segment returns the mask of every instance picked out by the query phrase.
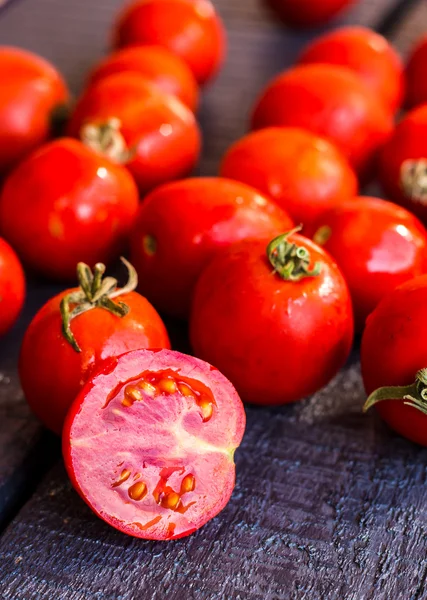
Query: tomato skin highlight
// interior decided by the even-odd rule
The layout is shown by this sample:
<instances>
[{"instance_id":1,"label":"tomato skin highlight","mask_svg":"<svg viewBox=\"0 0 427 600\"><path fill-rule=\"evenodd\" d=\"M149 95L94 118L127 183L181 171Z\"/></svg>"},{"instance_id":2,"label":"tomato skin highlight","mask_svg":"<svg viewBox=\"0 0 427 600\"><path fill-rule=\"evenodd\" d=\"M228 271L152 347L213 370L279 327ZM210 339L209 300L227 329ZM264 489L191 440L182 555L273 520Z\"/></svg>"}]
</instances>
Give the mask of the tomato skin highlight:
<instances>
[{"instance_id":1,"label":"tomato skin highlight","mask_svg":"<svg viewBox=\"0 0 427 600\"><path fill-rule=\"evenodd\" d=\"M139 210L131 236L131 260L138 273L141 290L154 305L166 313L184 318L188 316L195 283L203 268L218 251L241 239L274 236L292 227L294 223L286 213L251 187L223 178L206 178L187 179L162 186L146 197ZM154 250L147 246L147 239L154 243Z\"/></svg>"},{"instance_id":2,"label":"tomato skin highlight","mask_svg":"<svg viewBox=\"0 0 427 600\"><path fill-rule=\"evenodd\" d=\"M69 134L74 137L81 138L84 125L102 126L113 118L118 121L119 129L118 133L123 140L130 155L127 160L118 159L132 174L139 188L140 193L144 194L162 183L185 176L191 172L199 157L201 142L200 132L194 114L175 97L164 93L151 82L132 72L125 72L111 75L89 86L78 101L69 124Z\"/></svg>"},{"instance_id":3,"label":"tomato skin highlight","mask_svg":"<svg viewBox=\"0 0 427 600\"><path fill-rule=\"evenodd\" d=\"M295 67L284 72L271 81L261 94L255 105L252 117L252 129L260 129L271 126L288 126L305 128L333 142L338 146L361 177L366 178L371 175L375 165L377 153L392 131L392 117L382 104L356 74L346 67L324 64L308 64Z\"/></svg>"},{"instance_id":4,"label":"tomato skin highlight","mask_svg":"<svg viewBox=\"0 0 427 600\"><path fill-rule=\"evenodd\" d=\"M320 245L334 257L346 280L351 293L357 330L362 331L367 317L375 308L382 298L404 282L427 272L427 232L417 218L404 209L390 202L370 197L360 197L350 201L344 202L327 213L318 221L318 230L321 235L323 231L326 241ZM314 239L320 243L315 234Z\"/></svg>"},{"instance_id":5,"label":"tomato skin highlight","mask_svg":"<svg viewBox=\"0 0 427 600\"><path fill-rule=\"evenodd\" d=\"M219 69L223 61L225 53L225 31L222 23L212 3L208 0L138 0L129 5L119 17L114 30L114 46L118 48L137 45L156 44L167 48L186 62L201 86L212 79Z\"/></svg>"},{"instance_id":6,"label":"tomato skin highlight","mask_svg":"<svg viewBox=\"0 0 427 600\"><path fill-rule=\"evenodd\" d=\"M2 82L0 104L0 174L6 173L30 153L49 139L52 133L52 118L54 110L68 102L69 96L66 84L52 64L37 55L19 48L0 46L0 81Z\"/></svg>"},{"instance_id":7,"label":"tomato skin highlight","mask_svg":"<svg viewBox=\"0 0 427 600\"><path fill-rule=\"evenodd\" d=\"M340 65L348 67L361 77L368 87L383 100L385 107L394 113L399 109L403 101L405 84L403 63L399 55L389 42L383 36L368 28L353 26L340 28L322 35L309 44L303 52L299 59L298 64L319 63L324 63Z\"/></svg>"},{"instance_id":8,"label":"tomato skin highlight","mask_svg":"<svg viewBox=\"0 0 427 600\"><path fill-rule=\"evenodd\" d=\"M406 69L407 92L406 103L408 108L412 108L427 103L427 86L426 75L427 53L427 36L424 36L417 44L413 50L409 58Z\"/></svg>"},{"instance_id":9,"label":"tomato skin highlight","mask_svg":"<svg viewBox=\"0 0 427 600\"><path fill-rule=\"evenodd\" d=\"M267 4L271 7L284 23L292 27L299 28L312 28L322 25L335 17L342 11L355 2L354 0L265 0Z\"/></svg>"},{"instance_id":10,"label":"tomato skin highlight","mask_svg":"<svg viewBox=\"0 0 427 600\"><path fill-rule=\"evenodd\" d=\"M404 386L414 382L417 371L427 366L427 349L425 345L427 293L427 276L423 275L405 283L385 297L368 319L361 346L361 360L363 381L368 395L382 386ZM386 400L375 405L376 410L389 427L406 438L420 445L427 446L427 416L415 408L405 405L403 400Z\"/></svg>"},{"instance_id":11,"label":"tomato skin highlight","mask_svg":"<svg viewBox=\"0 0 427 600\"><path fill-rule=\"evenodd\" d=\"M193 112L197 109L199 92L197 83L191 71L185 62L164 47L152 45L124 48L108 56L96 65L89 76L89 84L92 84L110 75L125 72L131 72L142 76L156 84L164 92L176 96Z\"/></svg>"},{"instance_id":12,"label":"tomato skin highlight","mask_svg":"<svg viewBox=\"0 0 427 600\"><path fill-rule=\"evenodd\" d=\"M26 287L24 272L18 257L10 245L4 239L0 238L0 336L4 335L15 323L22 309L24 303Z\"/></svg>"},{"instance_id":13,"label":"tomato skin highlight","mask_svg":"<svg viewBox=\"0 0 427 600\"><path fill-rule=\"evenodd\" d=\"M79 260L92 264L99 262L108 262L117 257L124 245L139 204L138 193L132 178L124 168L111 162L87 148L77 140L62 138L45 145L17 167L6 180L0 199L0 225L2 233L15 248L24 262L40 273L57 280L74 280L76 264Z\"/></svg>"},{"instance_id":14,"label":"tomato skin highlight","mask_svg":"<svg viewBox=\"0 0 427 600\"><path fill-rule=\"evenodd\" d=\"M358 187L356 175L341 152L330 142L303 129L288 127L272 127L257 131L247 135L232 145L223 158L220 170L220 175L251 185L267 197L271 197L276 203L289 213L295 223L303 223L303 234L309 237L313 232L313 226L322 213L342 201L357 195Z\"/></svg>"},{"instance_id":15,"label":"tomato skin highlight","mask_svg":"<svg viewBox=\"0 0 427 600\"><path fill-rule=\"evenodd\" d=\"M312 265L319 261L321 265L321 274L298 281L285 281L274 272L266 257L266 241L243 241L215 257L201 275L195 288L190 324L190 339L196 355L214 364L232 381L244 401L265 405L278 405L297 401L325 386L346 361L353 341L353 319L350 295L344 279L336 264L321 248L302 236L293 233L289 240L310 252Z\"/></svg>"},{"instance_id":16,"label":"tomato skin highlight","mask_svg":"<svg viewBox=\"0 0 427 600\"><path fill-rule=\"evenodd\" d=\"M154 351L136 350L104 363L82 390L69 410L63 432L63 452L66 468L75 489L95 513L111 525L126 534L145 539L170 540L191 534L219 513L229 501L235 482L234 451L240 444L245 428L245 415L242 403L231 383L216 369L198 359L168 350ZM146 394L130 406L120 400L130 384L137 386L150 371L153 375L172 374L210 390L215 406L209 421L202 421L192 397L181 395L179 391L168 393L157 391L152 395ZM135 495L134 480L139 484Z\"/></svg>"}]
</instances>

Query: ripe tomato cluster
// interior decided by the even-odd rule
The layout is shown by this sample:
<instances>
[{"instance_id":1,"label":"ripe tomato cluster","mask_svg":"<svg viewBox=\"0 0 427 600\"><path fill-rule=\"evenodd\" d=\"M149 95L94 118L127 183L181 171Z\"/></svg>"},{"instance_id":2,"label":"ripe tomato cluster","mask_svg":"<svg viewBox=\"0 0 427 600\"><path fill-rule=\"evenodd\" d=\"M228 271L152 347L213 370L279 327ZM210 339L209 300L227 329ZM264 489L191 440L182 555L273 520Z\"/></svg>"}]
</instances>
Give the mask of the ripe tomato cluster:
<instances>
[{"instance_id":1,"label":"ripe tomato cluster","mask_svg":"<svg viewBox=\"0 0 427 600\"><path fill-rule=\"evenodd\" d=\"M388 424L404 435L427 446L424 418L427 413L427 379L423 336L427 284L427 168L427 107L419 81L422 70L422 44L415 52L406 71L396 52L382 36L361 27L342 28L320 37L304 50L297 65L278 75L259 95L251 114L252 131L232 145L223 156L217 177L188 177L199 157L201 138L196 115L201 87L216 75L225 53L225 32L210 0L136 0L118 18L113 29L113 52L92 69L81 97L71 107L64 82L53 66L34 55L14 48L0 48L0 72L8 83L0 104L0 159L0 171L5 178L0 195L0 289L0 336L13 326L24 302L25 281L20 259L33 274L68 283L77 271L78 284L51 298L33 318L24 336L18 366L26 401L45 426L62 436L65 464L75 488L98 516L127 534L149 539L174 539L190 534L216 515L228 502L234 486L234 453L244 434L245 414L242 401L262 405L280 405L301 400L327 384L348 359L355 332L362 333L362 370L369 397L366 408L375 405ZM319 14L310 13L311 23L300 19L303 2L271 1L286 21L305 25L324 21L349 2L325 1ZM193 357L171 350L167 329L159 313L188 321ZM377 173L391 201L358 195L360 187ZM105 275L107 266L128 250L130 261L122 257L129 278L122 288L115 277ZM404 101L406 81L411 112L394 128L394 116ZM51 124L68 103L61 136L52 140Z\"/></svg>"}]
</instances>

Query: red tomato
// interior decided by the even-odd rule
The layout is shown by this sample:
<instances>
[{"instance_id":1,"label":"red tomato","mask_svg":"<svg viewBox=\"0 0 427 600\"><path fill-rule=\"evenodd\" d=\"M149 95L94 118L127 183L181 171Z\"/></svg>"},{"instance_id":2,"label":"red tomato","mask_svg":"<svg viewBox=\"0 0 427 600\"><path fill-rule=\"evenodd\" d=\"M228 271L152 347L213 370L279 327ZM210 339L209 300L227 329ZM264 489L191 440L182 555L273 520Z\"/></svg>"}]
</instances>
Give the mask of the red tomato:
<instances>
[{"instance_id":1,"label":"red tomato","mask_svg":"<svg viewBox=\"0 0 427 600\"><path fill-rule=\"evenodd\" d=\"M188 316L194 286L203 268L217 251L237 241L248 238L272 237L290 228L293 224L288 215L272 202L248 186L222 178L193 178L162 186L150 194L140 207L131 238L131 258L139 276L141 290L161 311L181 317Z\"/></svg>"},{"instance_id":2,"label":"red tomato","mask_svg":"<svg viewBox=\"0 0 427 600\"><path fill-rule=\"evenodd\" d=\"M290 128L268 128L249 134L231 146L223 159L220 171L221 175L249 184L271 198L289 213L295 222L304 224L303 233L308 236L313 233L313 224L326 210L348 198L354 197L357 193L358 185L356 175L340 151L328 141L302 129Z\"/></svg>"},{"instance_id":3,"label":"red tomato","mask_svg":"<svg viewBox=\"0 0 427 600\"><path fill-rule=\"evenodd\" d=\"M0 173L7 171L14 166L28 154L43 143L51 136L52 124L52 118L55 110L68 101L68 93L66 85L61 76L51 64L33 53L16 48L0 46L0 78L1 84L0 107Z\"/></svg>"},{"instance_id":4,"label":"red tomato","mask_svg":"<svg viewBox=\"0 0 427 600\"><path fill-rule=\"evenodd\" d=\"M393 134L381 153L379 174L380 180L385 192L391 199L412 211L425 223L427 223L427 186L426 182L427 160L427 103L411 111L397 126Z\"/></svg>"},{"instance_id":5,"label":"red tomato","mask_svg":"<svg viewBox=\"0 0 427 600\"><path fill-rule=\"evenodd\" d=\"M81 137L87 145L104 154L114 161L125 164L134 177L142 194L167 181L185 176L192 170L198 159L200 151L200 133L193 113L175 97L164 93L155 85L132 72L124 72L107 77L89 87L78 102L69 125L69 133L76 137Z\"/></svg>"},{"instance_id":6,"label":"red tomato","mask_svg":"<svg viewBox=\"0 0 427 600\"><path fill-rule=\"evenodd\" d=\"M23 270L17 255L6 241L0 238L0 336L6 333L13 325L17 319L23 306L25 295L25 278Z\"/></svg>"},{"instance_id":7,"label":"red tomato","mask_svg":"<svg viewBox=\"0 0 427 600\"><path fill-rule=\"evenodd\" d=\"M176 539L189 535L218 514L229 501L235 482L234 452L241 442L245 426L245 415L242 403L231 383L216 369L195 358L167 350L157 351L138 350L124 354L107 365L90 380L71 407L63 432L63 450L65 462L72 483L83 499L98 516L121 532L140 538L160 540Z\"/></svg>"},{"instance_id":8,"label":"red tomato","mask_svg":"<svg viewBox=\"0 0 427 600\"><path fill-rule=\"evenodd\" d=\"M335 65L314 64L300 66L285 72L272 81L263 92L255 107L252 122L253 128L258 129L270 126L295 126L304 128L335 142L358 172L365 176L372 171L377 152L392 130L392 120L391 115L357 75L347 68Z\"/></svg>"},{"instance_id":9,"label":"red tomato","mask_svg":"<svg viewBox=\"0 0 427 600\"><path fill-rule=\"evenodd\" d=\"M185 62L167 49L160 46L148 45L125 48L110 55L96 65L90 76L90 83L96 82L110 75L125 72L132 72L143 76L155 84L165 92L176 96L193 111L197 109L199 92L198 86L193 74Z\"/></svg>"},{"instance_id":10,"label":"red tomato","mask_svg":"<svg viewBox=\"0 0 427 600\"><path fill-rule=\"evenodd\" d=\"M365 406L365 410L374 405L380 415L389 426L401 435L416 443L427 446L427 348L424 334L427 322L427 276L423 275L407 282L385 297L368 319L361 346L362 375L367 393L372 394Z\"/></svg>"},{"instance_id":11,"label":"red tomato","mask_svg":"<svg viewBox=\"0 0 427 600\"><path fill-rule=\"evenodd\" d=\"M0 226L3 234L11 243L25 262L40 273L59 280L69 280L75 276L75 266L80 259L91 264L98 262L109 262L119 254L125 243L139 204L136 186L126 170L95 153L76 140L63 138L43 146L17 167L7 179L0 200Z\"/></svg>"},{"instance_id":12,"label":"red tomato","mask_svg":"<svg viewBox=\"0 0 427 600\"><path fill-rule=\"evenodd\" d=\"M222 23L213 6L209 0L137 0L127 7L121 15L115 27L115 47L121 47L135 45L157 44L167 48L186 62L200 84L204 84L216 74L223 60L225 52L225 33Z\"/></svg>"},{"instance_id":13,"label":"red tomato","mask_svg":"<svg viewBox=\"0 0 427 600\"><path fill-rule=\"evenodd\" d=\"M353 340L353 319L350 295L343 277L336 264L324 251L309 240L291 232L273 240L265 253L266 242L257 240L240 242L227 251L217 255L202 273L195 290L190 325L190 337L196 355L213 362L231 380L244 400L255 404L276 405L297 401L323 387L337 372L347 359Z\"/></svg>"},{"instance_id":14,"label":"red tomato","mask_svg":"<svg viewBox=\"0 0 427 600\"><path fill-rule=\"evenodd\" d=\"M407 93L407 104L410 109L421 104L427 103L427 36L424 36L415 47L408 61L406 71Z\"/></svg>"},{"instance_id":15,"label":"red tomato","mask_svg":"<svg viewBox=\"0 0 427 600\"><path fill-rule=\"evenodd\" d=\"M325 34L314 40L305 50L300 58L299 63L326 63L340 65L348 67L361 77L371 90L384 101L385 107L394 113L398 110L402 103L404 95L404 71L401 59L397 52L385 38L371 29L363 27L350 26L340 28Z\"/></svg>"},{"instance_id":16,"label":"red tomato","mask_svg":"<svg viewBox=\"0 0 427 600\"><path fill-rule=\"evenodd\" d=\"M362 331L367 317L375 308L382 298L407 280L427 272L427 232L417 218L404 209L384 200L368 197L361 197L344 202L321 217L318 222L319 228L313 239L332 255L337 262L348 284L352 298L357 328Z\"/></svg>"},{"instance_id":17,"label":"red tomato","mask_svg":"<svg viewBox=\"0 0 427 600\"><path fill-rule=\"evenodd\" d=\"M67 411L82 386L100 362L138 348L169 348L170 344L167 332L161 319L155 310L145 298L132 291L136 287L137 277L132 267L127 263L130 275L129 281L125 288L117 289L115 280L107 281L101 290L102 277L105 267L101 264L95 267L95 282L88 266L81 262L78 268L80 287L66 290L48 301L35 316L25 334L20 355L19 370L21 382L27 402L46 427L60 434Z\"/></svg>"},{"instance_id":18,"label":"red tomato","mask_svg":"<svg viewBox=\"0 0 427 600\"><path fill-rule=\"evenodd\" d=\"M332 19L347 7L355 2L355 0L266 0L267 3L285 23L291 26L299 28L310 28L322 25Z\"/></svg>"}]
</instances>

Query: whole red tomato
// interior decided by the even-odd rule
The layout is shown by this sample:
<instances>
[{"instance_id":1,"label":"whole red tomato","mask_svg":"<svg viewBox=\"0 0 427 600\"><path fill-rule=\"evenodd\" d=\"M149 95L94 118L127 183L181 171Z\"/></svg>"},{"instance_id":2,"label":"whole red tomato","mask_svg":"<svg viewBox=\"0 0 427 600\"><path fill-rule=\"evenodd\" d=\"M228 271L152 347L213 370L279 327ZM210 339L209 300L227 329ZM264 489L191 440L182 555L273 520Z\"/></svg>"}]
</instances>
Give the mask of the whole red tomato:
<instances>
[{"instance_id":1,"label":"whole red tomato","mask_svg":"<svg viewBox=\"0 0 427 600\"><path fill-rule=\"evenodd\" d=\"M160 45L167 48L186 62L200 84L204 84L216 74L223 60L225 52L225 32L221 21L212 3L208 0L137 0L129 5L120 16L115 26L114 39L115 47L152 44Z\"/></svg>"},{"instance_id":2,"label":"whole red tomato","mask_svg":"<svg viewBox=\"0 0 427 600\"><path fill-rule=\"evenodd\" d=\"M293 224L288 215L271 201L262 196L255 190L243 184L222 178L193 178L165 185L152 192L144 201L139 210L131 237L131 259L138 273L141 290L154 305L164 312L181 317L187 317L195 284L203 268L217 251L237 241L248 238L270 237L290 228Z\"/></svg>"},{"instance_id":3,"label":"whole red tomato","mask_svg":"<svg viewBox=\"0 0 427 600\"><path fill-rule=\"evenodd\" d=\"M68 91L65 83L55 68L47 61L33 53L12 47L0 46L0 80L1 84L0 105L0 174L8 171L32 151L50 138L52 131L54 112L68 101Z\"/></svg>"},{"instance_id":4,"label":"whole red tomato","mask_svg":"<svg viewBox=\"0 0 427 600\"><path fill-rule=\"evenodd\" d=\"M384 421L394 430L411 441L427 447L427 347L425 343L425 336L427 320L427 276L423 275L407 282L385 297L368 319L362 341L361 352L362 374L366 391L370 396L364 407L365 411L374 406Z\"/></svg>"},{"instance_id":5,"label":"whole red tomato","mask_svg":"<svg viewBox=\"0 0 427 600\"><path fill-rule=\"evenodd\" d=\"M25 263L46 276L60 280L71 280L75 274L75 266L80 259L91 264L110 261L118 255L124 246L139 204L137 189L129 173L122 167L95 153L77 140L64 138L45 145L20 164L7 179L0 198L0 226L2 233L14 247Z\"/></svg>"},{"instance_id":6,"label":"whole red tomato","mask_svg":"<svg viewBox=\"0 0 427 600\"><path fill-rule=\"evenodd\" d=\"M426 75L427 71L427 36L424 36L418 43L413 50L408 61L406 71L407 95L406 101L409 108L415 107L421 104L427 103L427 79Z\"/></svg>"},{"instance_id":7,"label":"whole red tomato","mask_svg":"<svg viewBox=\"0 0 427 600\"><path fill-rule=\"evenodd\" d=\"M6 333L13 325L17 319L23 306L25 295L25 276L20 262L16 254L6 241L0 238L0 336Z\"/></svg>"},{"instance_id":8,"label":"whole red tomato","mask_svg":"<svg viewBox=\"0 0 427 600\"><path fill-rule=\"evenodd\" d=\"M69 133L75 137L79 137L91 148L105 155L111 160L125 165L134 177L142 194L146 193L162 183L185 176L193 169L199 157L201 140L198 126L193 113L175 97L164 93L151 82L132 72L124 72L111 75L90 86L78 101L69 124Z\"/></svg>"},{"instance_id":9,"label":"whole red tomato","mask_svg":"<svg viewBox=\"0 0 427 600\"><path fill-rule=\"evenodd\" d=\"M110 55L96 65L89 77L89 82L93 83L113 74L124 72L132 72L143 76L158 86L162 91L176 96L193 111L197 109L199 93L198 85L191 71L185 62L167 49L160 46L148 45L125 48Z\"/></svg>"},{"instance_id":10,"label":"whole red tomato","mask_svg":"<svg viewBox=\"0 0 427 600\"><path fill-rule=\"evenodd\" d=\"M297 401L323 387L337 372L347 359L353 340L353 319L350 295L344 279L336 264L322 249L306 238L291 232L274 239L267 247L264 241L244 241L217 255L202 273L195 290L190 325L190 338L196 355L215 364L235 385L243 400L256 404L277 405Z\"/></svg>"},{"instance_id":11,"label":"whole red tomato","mask_svg":"<svg viewBox=\"0 0 427 600\"><path fill-rule=\"evenodd\" d=\"M83 499L98 516L121 532L140 538L162 540L176 539L191 534L219 513L229 501L235 482L234 452L241 442L245 426L245 415L242 403L231 383L216 369L196 358L167 350L156 351L136 350L111 361L87 383L70 409L63 431L63 450L66 468L74 486Z\"/></svg>"},{"instance_id":12,"label":"whole red tomato","mask_svg":"<svg viewBox=\"0 0 427 600\"><path fill-rule=\"evenodd\" d=\"M291 127L275 128L271 127L249 134L231 146L223 158L220 170L221 175L249 184L271 198L289 213L295 223L303 223L303 234L308 236L314 233L313 225L323 212L335 205L357 194L358 186L356 175L341 152L330 142L306 130Z\"/></svg>"},{"instance_id":13,"label":"whole red tomato","mask_svg":"<svg viewBox=\"0 0 427 600\"><path fill-rule=\"evenodd\" d=\"M404 119L398 124L392 136L381 152L379 175L381 183L386 194L394 201L404 206L417 215L425 224L427 221L427 103L408 113Z\"/></svg>"},{"instance_id":14,"label":"whole red tomato","mask_svg":"<svg viewBox=\"0 0 427 600\"><path fill-rule=\"evenodd\" d=\"M427 232L417 218L404 209L390 202L376 198L360 197L350 201L346 201L332 209L318 220L319 228L313 239L332 255L343 273L351 293L357 329L361 331L369 314L373 311L383 297L408 280L427 272Z\"/></svg>"},{"instance_id":15,"label":"whole red tomato","mask_svg":"<svg viewBox=\"0 0 427 600\"><path fill-rule=\"evenodd\" d=\"M79 262L78 271L80 287L66 290L48 301L36 315L27 330L22 343L19 365L20 380L27 401L33 411L46 427L60 434L67 411L82 386L100 362L138 348L169 348L170 344L167 332L161 319L155 310L145 298L132 291L137 286L137 276L130 264L124 261L129 269L129 283L122 289L117 288L117 281L111 278L101 279L106 268L100 262L95 266L93 274L87 265Z\"/></svg>"},{"instance_id":16,"label":"whole red tomato","mask_svg":"<svg viewBox=\"0 0 427 600\"><path fill-rule=\"evenodd\" d=\"M363 27L350 26L340 28L322 35L309 44L299 59L299 63L324 63L340 65L348 67L361 77L362 79L375 94L384 101L386 108L395 113L402 104L405 84L403 63L397 52L385 38L371 29Z\"/></svg>"},{"instance_id":17,"label":"whole red tomato","mask_svg":"<svg viewBox=\"0 0 427 600\"><path fill-rule=\"evenodd\" d=\"M392 131L392 117L382 104L356 74L346 67L323 64L311 64L295 67L281 74L270 83L261 95L253 112L252 125L255 130L271 126L293 126L305 128L336 143L356 170L363 176L370 175L373 169L377 152Z\"/></svg>"},{"instance_id":18,"label":"whole red tomato","mask_svg":"<svg viewBox=\"0 0 427 600\"><path fill-rule=\"evenodd\" d=\"M267 3L285 23L291 26L299 28L310 28L322 25L332 19L357 0L266 0Z\"/></svg>"}]
</instances>

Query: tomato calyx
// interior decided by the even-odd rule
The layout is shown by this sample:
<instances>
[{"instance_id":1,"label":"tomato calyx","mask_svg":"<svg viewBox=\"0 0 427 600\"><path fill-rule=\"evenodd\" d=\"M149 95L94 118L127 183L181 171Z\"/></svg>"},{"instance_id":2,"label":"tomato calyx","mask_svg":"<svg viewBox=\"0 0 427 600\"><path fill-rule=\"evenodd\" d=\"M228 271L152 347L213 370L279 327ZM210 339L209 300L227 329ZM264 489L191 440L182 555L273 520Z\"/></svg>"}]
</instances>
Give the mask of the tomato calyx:
<instances>
[{"instance_id":1,"label":"tomato calyx","mask_svg":"<svg viewBox=\"0 0 427 600\"><path fill-rule=\"evenodd\" d=\"M379 388L370 394L363 407L363 412L367 412L372 407L380 402L392 400L403 401L405 405L413 407L427 416L427 367L417 372L414 383L407 386L392 386Z\"/></svg>"},{"instance_id":2,"label":"tomato calyx","mask_svg":"<svg viewBox=\"0 0 427 600\"><path fill-rule=\"evenodd\" d=\"M112 117L104 122L98 123L87 123L83 125L80 131L80 138L85 145L97 153L102 155L119 164L125 164L131 160L135 153L135 150L129 149L123 136L120 130L121 126L121 122L117 117Z\"/></svg>"},{"instance_id":3,"label":"tomato calyx","mask_svg":"<svg viewBox=\"0 0 427 600\"><path fill-rule=\"evenodd\" d=\"M63 335L76 352L82 352L71 330L71 321L78 316L95 308L103 308L121 319L129 313L129 306L122 302L113 302L114 298L131 292L136 289L138 282L136 270L125 258L121 257L121 260L128 269L128 280L124 288L117 288L118 282L114 277L103 277L106 269L105 264L97 263L92 271L88 265L82 262L77 265L77 274L79 285L79 289L68 294L61 300L60 309Z\"/></svg>"},{"instance_id":4,"label":"tomato calyx","mask_svg":"<svg viewBox=\"0 0 427 600\"><path fill-rule=\"evenodd\" d=\"M404 161L401 166L400 175L400 185L405 196L414 202L424 205L427 205L427 158L422 158L420 159L409 159Z\"/></svg>"},{"instance_id":5,"label":"tomato calyx","mask_svg":"<svg viewBox=\"0 0 427 600\"><path fill-rule=\"evenodd\" d=\"M289 236L299 232L302 228L301 225L277 237L270 242L267 247L267 256L270 263L274 269L274 273L277 273L283 280L296 282L308 277L314 277L319 275L321 271L321 263L317 261L311 270L310 263L311 260L310 253L305 247L296 245L298 244L288 241Z\"/></svg>"}]
</instances>

